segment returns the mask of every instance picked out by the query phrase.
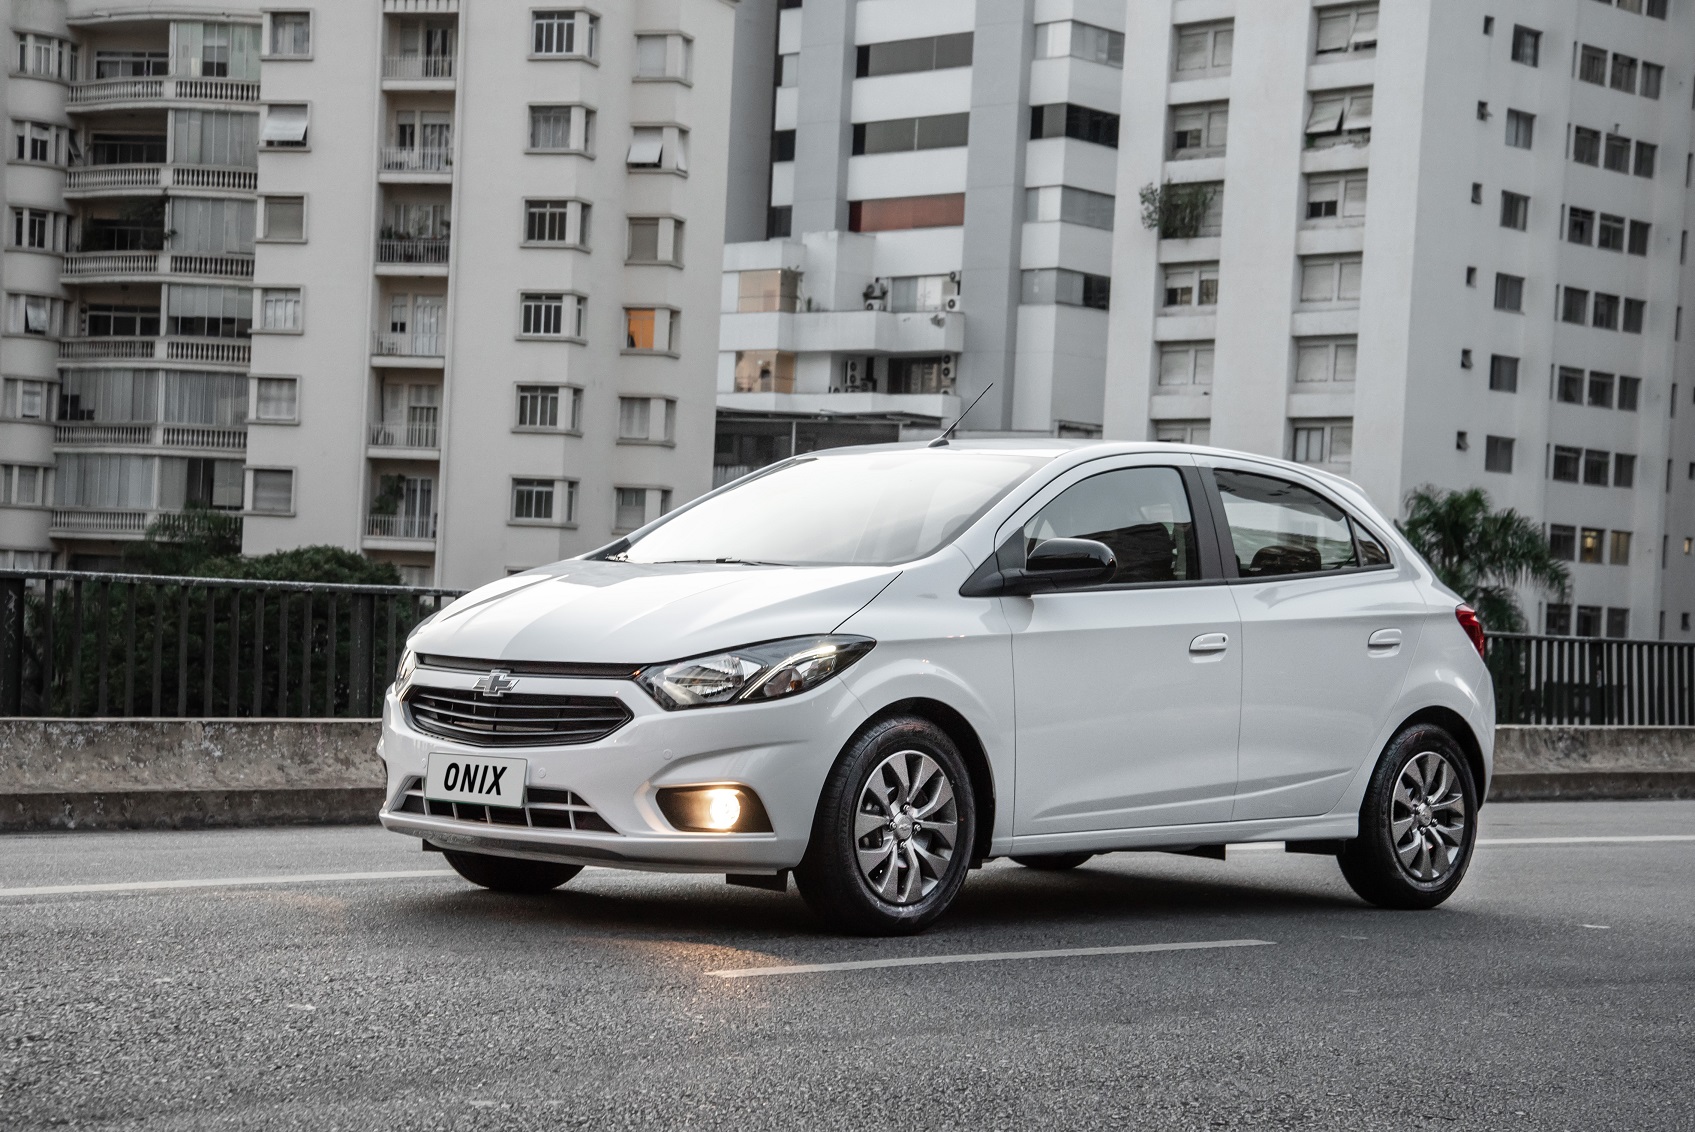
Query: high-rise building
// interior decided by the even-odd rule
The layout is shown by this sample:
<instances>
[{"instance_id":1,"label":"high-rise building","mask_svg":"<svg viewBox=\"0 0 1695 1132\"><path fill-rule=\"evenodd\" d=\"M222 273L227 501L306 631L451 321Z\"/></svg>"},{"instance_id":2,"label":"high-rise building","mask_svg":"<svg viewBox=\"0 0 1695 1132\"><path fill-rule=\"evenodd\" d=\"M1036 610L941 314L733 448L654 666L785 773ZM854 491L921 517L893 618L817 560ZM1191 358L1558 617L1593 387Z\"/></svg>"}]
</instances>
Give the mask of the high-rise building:
<instances>
[{"instance_id":1,"label":"high-rise building","mask_svg":"<svg viewBox=\"0 0 1695 1132\"><path fill-rule=\"evenodd\" d=\"M7 464L0 544L23 564L106 565L157 516L197 503L242 513L248 553L327 542L396 563L409 580L463 586L593 548L707 489L735 7L724 0L643 0L611 6L521 6L490 0L373 0L303 9L182 5L161 16L150 6L39 0L10 5L15 53L5 92L15 149L8 154L4 401L0 443Z\"/></svg>"}]
</instances>

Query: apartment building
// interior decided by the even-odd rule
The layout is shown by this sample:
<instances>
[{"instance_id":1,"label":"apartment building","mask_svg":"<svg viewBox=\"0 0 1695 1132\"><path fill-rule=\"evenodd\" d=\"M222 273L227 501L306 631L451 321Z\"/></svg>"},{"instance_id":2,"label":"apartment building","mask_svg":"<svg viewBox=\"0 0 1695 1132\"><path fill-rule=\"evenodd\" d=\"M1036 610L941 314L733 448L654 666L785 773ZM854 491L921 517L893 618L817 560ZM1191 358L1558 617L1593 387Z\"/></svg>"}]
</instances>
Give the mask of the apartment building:
<instances>
[{"instance_id":1,"label":"apartment building","mask_svg":"<svg viewBox=\"0 0 1695 1132\"><path fill-rule=\"evenodd\" d=\"M609 6L503 4L497 0L379 0L304 8L182 5L161 16L150 6L13 0L7 103L21 159L8 154L5 389L0 449L8 455L0 543L21 564L105 565L155 517L197 502L243 514L248 553L327 542L395 563L409 581L465 586L599 546L708 488L711 431L735 6L723 0L644 0Z\"/></svg>"},{"instance_id":2,"label":"apartment building","mask_svg":"<svg viewBox=\"0 0 1695 1132\"><path fill-rule=\"evenodd\" d=\"M756 170L732 197L724 262L715 474L720 481L798 449L935 434L982 394L966 425L970 430L1092 436L1101 431L1127 5L1118 0L949 0L780 0L763 11L745 10L738 50L737 167Z\"/></svg>"},{"instance_id":3,"label":"apartment building","mask_svg":"<svg viewBox=\"0 0 1695 1132\"><path fill-rule=\"evenodd\" d=\"M1673 572L1671 539L1691 535L1690 475L1674 476L1695 404L1674 420L1678 390L1695 395L1680 327L1687 241L1695 10L1666 0L1407 0L1388 3L1318 0L1163 0L1129 5L1105 425L1109 436L1199 441L1293 458L1352 477L1390 510L1415 486L1484 487L1496 502L1535 517L1573 573L1567 601L1529 601L1534 627L1554 633L1676 638L1690 603L1686 557ZM1146 228L1133 196L1142 185L1161 190Z\"/></svg>"}]
</instances>

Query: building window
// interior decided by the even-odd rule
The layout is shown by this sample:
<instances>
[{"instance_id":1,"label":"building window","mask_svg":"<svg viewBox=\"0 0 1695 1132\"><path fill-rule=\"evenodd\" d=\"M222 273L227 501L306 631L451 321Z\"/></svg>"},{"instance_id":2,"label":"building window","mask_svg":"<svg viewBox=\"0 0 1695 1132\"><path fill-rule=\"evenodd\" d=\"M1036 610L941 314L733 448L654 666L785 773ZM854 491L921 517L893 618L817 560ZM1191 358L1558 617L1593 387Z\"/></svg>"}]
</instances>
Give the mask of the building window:
<instances>
[{"instance_id":1,"label":"building window","mask_svg":"<svg viewBox=\"0 0 1695 1132\"><path fill-rule=\"evenodd\" d=\"M1501 209L1500 226L1522 231L1527 229L1530 198L1524 195L1504 190L1501 195Z\"/></svg>"},{"instance_id":2,"label":"building window","mask_svg":"<svg viewBox=\"0 0 1695 1132\"><path fill-rule=\"evenodd\" d=\"M1647 178L1653 178L1655 173L1657 154L1657 146L1649 143L1638 141L1635 145L1635 157L1632 172L1637 176Z\"/></svg>"},{"instance_id":3,"label":"building window","mask_svg":"<svg viewBox=\"0 0 1695 1132\"><path fill-rule=\"evenodd\" d=\"M1599 218L1596 247L1603 250L1623 251L1625 243L1625 221L1623 217L1602 213Z\"/></svg>"},{"instance_id":4,"label":"building window","mask_svg":"<svg viewBox=\"0 0 1695 1132\"><path fill-rule=\"evenodd\" d=\"M1186 443L1206 446L1210 444L1210 420L1162 420L1154 422L1152 426L1153 438L1156 442L1173 443Z\"/></svg>"},{"instance_id":5,"label":"building window","mask_svg":"<svg viewBox=\"0 0 1695 1132\"><path fill-rule=\"evenodd\" d=\"M521 297L521 335L533 337L558 337L583 339L586 302L583 296L566 293L524 293Z\"/></svg>"},{"instance_id":6,"label":"building window","mask_svg":"<svg viewBox=\"0 0 1695 1132\"><path fill-rule=\"evenodd\" d=\"M1631 489L1634 485L1634 474L1637 457L1631 454L1615 453L1613 467L1613 487Z\"/></svg>"},{"instance_id":7,"label":"building window","mask_svg":"<svg viewBox=\"0 0 1695 1132\"><path fill-rule=\"evenodd\" d=\"M1578 76L1580 81L1601 85L1606 85L1608 52L1600 48L1584 45L1581 49L1579 61Z\"/></svg>"},{"instance_id":8,"label":"building window","mask_svg":"<svg viewBox=\"0 0 1695 1132\"><path fill-rule=\"evenodd\" d=\"M1066 20L1036 25L1035 58L1055 58L1072 57L1116 68L1123 68L1124 38L1122 33L1073 20ZM1225 49L1225 65L1228 65L1228 45Z\"/></svg>"},{"instance_id":9,"label":"building window","mask_svg":"<svg viewBox=\"0 0 1695 1132\"><path fill-rule=\"evenodd\" d=\"M66 127L26 121L13 121L14 146L12 155L16 161L64 166L80 158L75 137Z\"/></svg>"},{"instance_id":10,"label":"building window","mask_svg":"<svg viewBox=\"0 0 1695 1132\"><path fill-rule=\"evenodd\" d=\"M1370 142L1374 97L1372 88L1341 92L1314 94L1305 130L1307 147L1314 148L1347 145L1362 145Z\"/></svg>"},{"instance_id":11,"label":"building window","mask_svg":"<svg viewBox=\"0 0 1695 1132\"><path fill-rule=\"evenodd\" d=\"M1316 24L1315 56L1338 58L1353 52L1374 51L1377 45L1378 3L1370 3L1341 7L1327 8L1321 11Z\"/></svg>"},{"instance_id":12,"label":"building window","mask_svg":"<svg viewBox=\"0 0 1695 1132\"><path fill-rule=\"evenodd\" d=\"M1646 304L1644 300L1626 298L1623 302L1623 308L1622 331L1629 333L1642 333L1644 328Z\"/></svg>"},{"instance_id":13,"label":"building window","mask_svg":"<svg viewBox=\"0 0 1695 1132\"><path fill-rule=\"evenodd\" d=\"M1643 62L1641 66L1641 79L1639 92L1643 97L1656 100L1660 98L1663 81L1664 67L1653 63Z\"/></svg>"},{"instance_id":14,"label":"building window","mask_svg":"<svg viewBox=\"0 0 1695 1132\"><path fill-rule=\"evenodd\" d=\"M615 487L614 492L614 503L615 507L614 524L614 531L626 531L635 530L645 524L647 507L647 489L641 488Z\"/></svg>"},{"instance_id":15,"label":"building window","mask_svg":"<svg viewBox=\"0 0 1695 1132\"><path fill-rule=\"evenodd\" d=\"M597 15L581 10L558 10L536 11L532 13L531 55L556 58L567 57L591 59L596 56L599 19Z\"/></svg>"},{"instance_id":16,"label":"building window","mask_svg":"<svg viewBox=\"0 0 1695 1132\"><path fill-rule=\"evenodd\" d=\"M266 288L261 291L261 311L260 328L267 331L296 332L302 330L302 291L298 288Z\"/></svg>"},{"instance_id":17,"label":"building window","mask_svg":"<svg viewBox=\"0 0 1695 1132\"><path fill-rule=\"evenodd\" d=\"M1611 453L1599 450L1584 450L1582 480L1585 485L1596 486L1608 486L1611 463Z\"/></svg>"},{"instance_id":18,"label":"building window","mask_svg":"<svg viewBox=\"0 0 1695 1132\"><path fill-rule=\"evenodd\" d=\"M1312 176L1307 179L1306 218L1309 222L1336 219L1348 221L1361 219L1366 215L1367 199L1367 176L1363 173L1340 176Z\"/></svg>"},{"instance_id":19,"label":"building window","mask_svg":"<svg viewBox=\"0 0 1695 1132\"><path fill-rule=\"evenodd\" d=\"M855 156L964 146L968 144L969 112L926 117L896 119L857 123L852 126L851 153Z\"/></svg>"},{"instance_id":20,"label":"building window","mask_svg":"<svg viewBox=\"0 0 1695 1132\"><path fill-rule=\"evenodd\" d=\"M7 318L6 329L8 333L58 338L64 334L67 305L64 300L47 296L14 293L7 296Z\"/></svg>"},{"instance_id":21,"label":"building window","mask_svg":"<svg viewBox=\"0 0 1695 1132\"><path fill-rule=\"evenodd\" d=\"M43 381L7 378L0 382L0 418L23 420L45 420L47 411L47 384Z\"/></svg>"},{"instance_id":22,"label":"building window","mask_svg":"<svg viewBox=\"0 0 1695 1132\"><path fill-rule=\"evenodd\" d=\"M1513 61L1534 67L1539 66L1539 59L1541 32L1519 25L1514 26L1511 44L1511 57Z\"/></svg>"},{"instance_id":23,"label":"building window","mask_svg":"<svg viewBox=\"0 0 1695 1132\"><path fill-rule=\"evenodd\" d=\"M1589 291L1570 287L1563 287L1562 293L1561 319L1566 322L1584 326L1587 322Z\"/></svg>"},{"instance_id":24,"label":"building window","mask_svg":"<svg viewBox=\"0 0 1695 1132\"><path fill-rule=\"evenodd\" d=\"M1218 300L1218 264L1167 265L1164 270L1163 283L1163 307L1168 308L1214 307Z\"/></svg>"},{"instance_id":25,"label":"building window","mask_svg":"<svg viewBox=\"0 0 1695 1132\"><path fill-rule=\"evenodd\" d=\"M948 299L958 293L948 275L934 274L919 276L900 276L891 278L889 289L889 309L898 312L940 311L946 309Z\"/></svg>"},{"instance_id":26,"label":"building window","mask_svg":"<svg viewBox=\"0 0 1695 1132\"><path fill-rule=\"evenodd\" d=\"M1300 301L1304 304L1357 304L1360 298L1363 267L1363 258L1358 255L1335 257L1322 256L1304 257L1301 262L1301 282Z\"/></svg>"},{"instance_id":27,"label":"building window","mask_svg":"<svg viewBox=\"0 0 1695 1132\"><path fill-rule=\"evenodd\" d=\"M680 34L638 34L636 38L636 78L640 80L668 80L686 82L692 81L692 39Z\"/></svg>"},{"instance_id":28,"label":"building window","mask_svg":"<svg viewBox=\"0 0 1695 1132\"><path fill-rule=\"evenodd\" d=\"M677 354L680 346L680 311L668 308L625 308L625 350L632 351Z\"/></svg>"},{"instance_id":29,"label":"building window","mask_svg":"<svg viewBox=\"0 0 1695 1132\"><path fill-rule=\"evenodd\" d=\"M592 207L586 202L575 200L525 200L525 243L549 244L585 248L589 245L589 221Z\"/></svg>"},{"instance_id":30,"label":"building window","mask_svg":"<svg viewBox=\"0 0 1695 1132\"><path fill-rule=\"evenodd\" d=\"M267 149L304 149L308 144L309 106L304 103L274 103L266 106L263 128L260 137L260 144Z\"/></svg>"},{"instance_id":31,"label":"building window","mask_svg":"<svg viewBox=\"0 0 1695 1132\"><path fill-rule=\"evenodd\" d=\"M1357 337L1350 336L1332 339L1312 338L1296 338L1296 356L1295 381L1300 384L1331 382L1354 382L1357 369Z\"/></svg>"},{"instance_id":32,"label":"building window","mask_svg":"<svg viewBox=\"0 0 1695 1132\"><path fill-rule=\"evenodd\" d=\"M1618 296L1596 292L1594 296L1591 325L1597 328L1612 330L1618 330L1619 306L1620 301Z\"/></svg>"},{"instance_id":33,"label":"building window","mask_svg":"<svg viewBox=\"0 0 1695 1132\"><path fill-rule=\"evenodd\" d=\"M1567 209L1567 241L1587 246L1592 244L1596 225L1596 216L1593 210L1572 207Z\"/></svg>"},{"instance_id":34,"label":"building window","mask_svg":"<svg viewBox=\"0 0 1695 1132\"><path fill-rule=\"evenodd\" d=\"M1021 302L1026 305L1066 305L1105 310L1110 308L1111 281L1109 276L1096 275L1060 268L1023 270Z\"/></svg>"},{"instance_id":35,"label":"building window","mask_svg":"<svg viewBox=\"0 0 1695 1132\"><path fill-rule=\"evenodd\" d=\"M1561 561L1575 561L1577 548L1577 532L1575 526L1551 524L1548 529L1548 541L1550 556Z\"/></svg>"},{"instance_id":36,"label":"building window","mask_svg":"<svg viewBox=\"0 0 1695 1132\"><path fill-rule=\"evenodd\" d=\"M1514 439L1490 435L1486 437L1485 462L1485 471L1498 473L1512 473L1513 467Z\"/></svg>"},{"instance_id":37,"label":"building window","mask_svg":"<svg viewBox=\"0 0 1695 1132\"><path fill-rule=\"evenodd\" d=\"M791 235L792 227L792 206L771 206L767 210L766 239L786 239Z\"/></svg>"},{"instance_id":38,"label":"building window","mask_svg":"<svg viewBox=\"0 0 1695 1132\"><path fill-rule=\"evenodd\" d=\"M1614 396L1614 375L1595 371L1589 373L1587 404L1591 407L1612 408Z\"/></svg>"},{"instance_id":39,"label":"building window","mask_svg":"<svg viewBox=\"0 0 1695 1132\"><path fill-rule=\"evenodd\" d=\"M1641 378L1620 375L1618 389L1617 408L1622 411L1637 411L1639 403Z\"/></svg>"},{"instance_id":40,"label":"building window","mask_svg":"<svg viewBox=\"0 0 1695 1132\"><path fill-rule=\"evenodd\" d=\"M1599 131L1579 126L1573 129L1572 158L1575 162L1592 166L1598 166L1600 162L1601 146L1601 135Z\"/></svg>"},{"instance_id":41,"label":"building window","mask_svg":"<svg viewBox=\"0 0 1695 1132\"><path fill-rule=\"evenodd\" d=\"M1612 89L1634 94L1636 90L1638 59L1615 52L1611 57L1611 67L1609 84Z\"/></svg>"},{"instance_id":42,"label":"building window","mask_svg":"<svg viewBox=\"0 0 1695 1132\"><path fill-rule=\"evenodd\" d=\"M516 427L553 430L559 427L559 407L561 386L552 386L531 385L518 387L517 418Z\"/></svg>"},{"instance_id":43,"label":"building window","mask_svg":"<svg viewBox=\"0 0 1695 1132\"><path fill-rule=\"evenodd\" d=\"M786 162L795 160L796 129L774 131L772 136L771 151L771 161L776 162Z\"/></svg>"},{"instance_id":44,"label":"building window","mask_svg":"<svg viewBox=\"0 0 1695 1132\"><path fill-rule=\"evenodd\" d=\"M254 404L253 419L260 422L289 423L298 420L298 378L256 378L254 382Z\"/></svg>"},{"instance_id":45,"label":"building window","mask_svg":"<svg viewBox=\"0 0 1695 1132\"><path fill-rule=\"evenodd\" d=\"M268 46L268 56L276 58L306 58L312 55L310 31L310 13L305 11L269 12L266 17L269 25Z\"/></svg>"},{"instance_id":46,"label":"building window","mask_svg":"<svg viewBox=\"0 0 1695 1132\"><path fill-rule=\"evenodd\" d=\"M856 52L856 77L863 78L971 66L973 54L973 33L966 32L946 35L860 45Z\"/></svg>"},{"instance_id":47,"label":"building window","mask_svg":"<svg viewBox=\"0 0 1695 1132\"><path fill-rule=\"evenodd\" d=\"M25 506L41 506L46 502L47 494L46 486L51 473L47 467L27 465L9 465L0 465L0 505Z\"/></svg>"},{"instance_id":48,"label":"building window","mask_svg":"<svg viewBox=\"0 0 1695 1132\"><path fill-rule=\"evenodd\" d=\"M1489 388L1493 391L1516 393L1518 381L1519 359L1515 357L1499 355L1491 355L1489 371Z\"/></svg>"},{"instance_id":49,"label":"building window","mask_svg":"<svg viewBox=\"0 0 1695 1132\"><path fill-rule=\"evenodd\" d=\"M1067 186L1045 186L1026 190L1026 221L1070 223L1105 230L1112 230L1114 225L1115 196Z\"/></svg>"},{"instance_id":50,"label":"building window","mask_svg":"<svg viewBox=\"0 0 1695 1132\"><path fill-rule=\"evenodd\" d=\"M632 216L628 221L627 263L636 264L656 264L682 267L683 234L684 225L682 221L668 217L645 218Z\"/></svg>"},{"instance_id":51,"label":"building window","mask_svg":"<svg viewBox=\"0 0 1695 1132\"><path fill-rule=\"evenodd\" d=\"M1613 565L1629 565L1632 536L1632 532L1614 530L1609 533L1609 547L1608 562ZM1615 635L1625 635L1621 632Z\"/></svg>"},{"instance_id":52,"label":"building window","mask_svg":"<svg viewBox=\"0 0 1695 1132\"><path fill-rule=\"evenodd\" d=\"M536 105L529 107L529 149L533 151L589 154L592 149L595 112L581 105Z\"/></svg>"},{"instance_id":53,"label":"building window","mask_svg":"<svg viewBox=\"0 0 1695 1132\"><path fill-rule=\"evenodd\" d=\"M1291 420L1291 459L1298 463L1346 468L1351 463L1352 425L1351 417L1334 420Z\"/></svg>"},{"instance_id":54,"label":"building window","mask_svg":"<svg viewBox=\"0 0 1695 1132\"><path fill-rule=\"evenodd\" d=\"M1525 149L1531 149L1533 145L1535 115L1509 108L1506 120L1506 144L1510 147Z\"/></svg>"},{"instance_id":55,"label":"building window","mask_svg":"<svg viewBox=\"0 0 1695 1132\"><path fill-rule=\"evenodd\" d=\"M957 226L963 225L965 200L965 193L913 197L883 198L849 202L849 230L857 232L869 232Z\"/></svg>"},{"instance_id":56,"label":"building window","mask_svg":"<svg viewBox=\"0 0 1695 1132\"><path fill-rule=\"evenodd\" d=\"M298 242L304 240L304 196L267 195L261 198L262 231L264 240Z\"/></svg>"},{"instance_id":57,"label":"building window","mask_svg":"<svg viewBox=\"0 0 1695 1132\"><path fill-rule=\"evenodd\" d=\"M1217 24L1180 26L1176 29L1175 76L1178 80L1227 75L1230 70L1233 52L1233 21Z\"/></svg>"},{"instance_id":58,"label":"building window","mask_svg":"<svg viewBox=\"0 0 1695 1132\"><path fill-rule=\"evenodd\" d=\"M554 512L556 481L548 479L513 478L512 483L512 498L511 517L516 520L551 521L554 517Z\"/></svg>"},{"instance_id":59,"label":"building window","mask_svg":"<svg viewBox=\"0 0 1695 1132\"><path fill-rule=\"evenodd\" d=\"M31 208L13 208L12 212L11 243L14 248L60 253L69 250L70 217L66 214Z\"/></svg>"},{"instance_id":60,"label":"building window","mask_svg":"<svg viewBox=\"0 0 1695 1132\"><path fill-rule=\"evenodd\" d=\"M1031 140L1064 137L1114 148L1118 146L1120 115L1068 103L1057 103L1031 107L1031 127L1029 136Z\"/></svg>"},{"instance_id":61,"label":"building window","mask_svg":"<svg viewBox=\"0 0 1695 1132\"><path fill-rule=\"evenodd\" d=\"M1544 622L1544 631L1546 635L1567 635L1571 633L1572 623L1572 606L1568 603L1550 603L1545 607Z\"/></svg>"},{"instance_id":62,"label":"building window","mask_svg":"<svg viewBox=\"0 0 1695 1132\"><path fill-rule=\"evenodd\" d=\"M1577 448L1557 445L1553 449L1550 476L1554 481L1576 483L1581 480L1582 450Z\"/></svg>"},{"instance_id":63,"label":"building window","mask_svg":"<svg viewBox=\"0 0 1695 1132\"><path fill-rule=\"evenodd\" d=\"M78 47L69 41L42 35L19 33L17 37L17 74L72 81L79 77L78 62Z\"/></svg>"},{"instance_id":64,"label":"building window","mask_svg":"<svg viewBox=\"0 0 1695 1132\"><path fill-rule=\"evenodd\" d=\"M252 474L252 496L251 511L262 514L291 514L294 508L293 499L294 475L293 470L275 469L253 469Z\"/></svg>"},{"instance_id":65,"label":"building window","mask_svg":"<svg viewBox=\"0 0 1695 1132\"><path fill-rule=\"evenodd\" d=\"M1603 564L1603 557L1605 530L1584 527L1579 530L1578 561L1584 564Z\"/></svg>"},{"instance_id":66,"label":"building window","mask_svg":"<svg viewBox=\"0 0 1695 1132\"><path fill-rule=\"evenodd\" d=\"M664 171L686 174L688 167L689 130L675 126L636 126L632 132L632 140L627 156L627 164L630 169L644 171Z\"/></svg>"},{"instance_id":67,"label":"building window","mask_svg":"<svg viewBox=\"0 0 1695 1132\"><path fill-rule=\"evenodd\" d=\"M1611 171L1626 173L1630 171L1631 142L1629 138L1617 134L1609 133L1605 136L1602 162L1603 167Z\"/></svg>"},{"instance_id":68,"label":"building window","mask_svg":"<svg viewBox=\"0 0 1695 1132\"><path fill-rule=\"evenodd\" d=\"M1523 304L1524 278L1502 273L1497 273L1495 278L1494 305L1495 310L1511 312L1522 312Z\"/></svg>"},{"instance_id":69,"label":"building window","mask_svg":"<svg viewBox=\"0 0 1695 1132\"><path fill-rule=\"evenodd\" d=\"M1211 386L1215 352L1213 340L1160 343L1158 383L1161 388L1188 386Z\"/></svg>"},{"instance_id":70,"label":"building window","mask_svg":"<svg viewBox=\"0 0 1695 1132\"><path fill-rule=\"evenodd\" d=\"M1627 249L1629 254L1643 256L1648 255L1651 227L1650 223L1632 220L1629 223L1629 231Z\"/></svg>"},{"instance_id":71,"label":"building window","mask_svg":"<svg viewBox=\"0 0 1695 1132\"><path fill-rule=\"evenodd\" d=\"M739 271L737 312L744 313L792 312L797 309L799 273L786 269Z\"/></svg>"},{"instance_id":72,"label":"building window","mask_svg":"<svg viewBox=\"0 0 1695 1132\"><path fill-rule=\"evenodd\" d=\"M735 358L734 391L740 393L792 393L794 389L796 354L772 350L738 351Z\"/></svg>"},{"instance_id":73,"label":"building window","mask_svg":"<svg viewBox=\"0 0 1695 1132\"><path fill-rule=\"evenodd\" d=\"M1226 152L1229 110L1227 102L1207 105L1175 107L1172 112L1170 157L1177 160L1221 156Z\"/></svg>"},{"instance_id":74,"label":"building window","mask_svg":"<svg viewBox=\"0 0 1695 1132\"><path fill-rule=\"evenodd\" d=\"M668 444L675 442L676 402L669 398L619 397L619 430L618 437L619 441Z\"/></svg>"},{"instance_id":75,"label":"building window","mask_svg":"<svg viewBox=\"0 0 1695 1132\"><path fill-rule=\"evenodd\" d=\"M1557 400L1563 403L1580 404L1584 403L1585 378L1583 369L1568 367L1560 367L1558 371L1557 386Z\"/></svg>"}]
</instances>

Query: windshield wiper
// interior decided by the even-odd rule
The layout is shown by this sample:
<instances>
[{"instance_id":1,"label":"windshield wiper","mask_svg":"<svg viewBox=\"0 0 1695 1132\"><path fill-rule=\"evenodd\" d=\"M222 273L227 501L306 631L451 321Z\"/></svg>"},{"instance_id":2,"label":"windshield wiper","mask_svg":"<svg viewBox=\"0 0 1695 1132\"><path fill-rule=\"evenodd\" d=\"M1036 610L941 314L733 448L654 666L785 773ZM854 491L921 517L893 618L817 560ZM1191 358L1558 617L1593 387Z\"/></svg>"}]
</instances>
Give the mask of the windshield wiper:
<instances>
[{"instance_id":1,"label":"windshield wiper","mask_svg":"<svg viewBox=\"0 0 1695 1132\"><path fill-rule=\"evenodd\" d=\"M791 565L787 563L744 559L732 557L718 557L710 559L660 560L652 564L724 564L782 566Z\"/></svg>"}]
</instances>

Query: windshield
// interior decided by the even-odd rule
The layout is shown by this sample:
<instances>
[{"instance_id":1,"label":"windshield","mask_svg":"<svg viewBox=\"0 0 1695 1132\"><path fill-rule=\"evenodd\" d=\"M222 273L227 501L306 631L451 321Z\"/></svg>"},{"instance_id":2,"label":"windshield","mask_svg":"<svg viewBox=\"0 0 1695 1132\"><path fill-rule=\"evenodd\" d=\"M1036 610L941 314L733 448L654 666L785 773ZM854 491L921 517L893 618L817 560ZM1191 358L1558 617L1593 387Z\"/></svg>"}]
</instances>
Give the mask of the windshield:
<instances>
[{"instance_id":1,"label":"windshield","mask_svg":"<svg viewBox=\"0 0 1695 1132\"><path fill-rule=\"evenodd\" d=\"M730 561L803 565L891 565L924 557L952 540L989 506L1052 457L1027 454L923 448L891 450L802 458L703 501L635 540L619 558L641 563Z\"/></svg>"}]
</instances>

